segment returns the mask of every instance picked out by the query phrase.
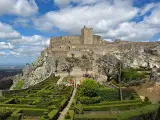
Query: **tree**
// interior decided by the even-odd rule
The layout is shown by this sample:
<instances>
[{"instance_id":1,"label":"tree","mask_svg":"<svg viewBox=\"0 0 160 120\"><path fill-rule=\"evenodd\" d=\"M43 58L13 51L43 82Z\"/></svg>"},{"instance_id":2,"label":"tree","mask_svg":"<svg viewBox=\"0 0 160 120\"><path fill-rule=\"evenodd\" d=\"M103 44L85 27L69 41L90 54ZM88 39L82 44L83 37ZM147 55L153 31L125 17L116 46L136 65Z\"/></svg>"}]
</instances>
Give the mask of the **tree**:
<instances>
[{"instance_id":1,"label":"tree","mask_svg":"<svg viewBox=\"0 0 160 120\"><path fill-rule=\"evenodd\" d=\"M122 70L123 66L123 62L121 60L110 54L105 54L105 55L100 57L97 61L98 65L100 65L100 66L105 74L105 75L109 76L107 75L111 75L110 72L110 71L114 71L118 77L118 81L120 85L119 87L120 91L120 99L123 100L122 95L121 82Z\"/></svg>"},{"instance_id":2,"label":"tree","mask_svg":"<svg viewBox=\"0 0 160 120\"><path fill-rule=\"evenodd\" d=\"M82 71L85 71L87 75L87 72L92 69L92 64L94 59L93 58L93 52L89 52L86 54L82 55L81 59L80 60L80 69L81 67Z\"/></svg>"},{"instance_id":3,"label":"tree","mask_svg":"<svg viewBox=\"0 0 160 120\"><path fill-rule=\"evenodd\" d=\"M89 79L87 79L82 82L84 83L82 83L80 88L78 89L80 89L79 92L81 96L94 97L99 96L97 94L100 86L95 80Z\"/></svg>"},{"instance_id":4,"label":"tree","mask_svg":"<svg viewBox=\"0 0 160 120\"><path fill-rule=\"evenodd\" d=\"M105 59L109 59L107 58L111 56L105 55L104 56L100 56L96 61L99 73L100 71L103 72L107 77L108 81L112 80L110 79L113 78L114 72L113 67L109 65L108 66L108 61Z\"/></svg>"},{"instance_id":5,"label":"tree","mask_svg":"<svg viewBox=\"0 0 160 120\"><path fill-rule=\"evenodd\" d=\"M59 60L57 59L56 58L54 62L55 64L55 71L56 73L58 68L59 62Z\"/></svg>"},{"instance_id":6,"label":"tree","mask_svg":"<svg viewBox=\"0 0 160 120\"><path fill-rule=\"evenodd\" d=\"M62 60L62 62L61 66L64 72L65 70L68 74L69 77L70 75L70 74L73 69L75 65L75 58L73 57L66 57L66 58Z\"/></svg>"}]
</instances>

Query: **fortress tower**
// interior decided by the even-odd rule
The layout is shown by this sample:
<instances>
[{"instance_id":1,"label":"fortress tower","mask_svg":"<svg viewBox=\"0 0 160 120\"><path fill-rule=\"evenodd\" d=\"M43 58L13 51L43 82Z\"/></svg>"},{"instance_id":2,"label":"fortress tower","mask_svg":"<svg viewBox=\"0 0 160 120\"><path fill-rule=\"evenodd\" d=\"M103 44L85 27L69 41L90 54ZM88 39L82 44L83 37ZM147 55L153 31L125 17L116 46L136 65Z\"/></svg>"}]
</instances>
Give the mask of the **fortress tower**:
<instances>
[{"instance_id":1,"label":"fortress tower","mask_svg":"<svg viewBox=\"0 0 160 120\"><path fill-rule=\"evenodd\" d=\"M84 25L84 27L81 31L81 38L82 44L93 44L94 43L93 36L93 28L86 28Z\"/></svg>"}]
</instances>

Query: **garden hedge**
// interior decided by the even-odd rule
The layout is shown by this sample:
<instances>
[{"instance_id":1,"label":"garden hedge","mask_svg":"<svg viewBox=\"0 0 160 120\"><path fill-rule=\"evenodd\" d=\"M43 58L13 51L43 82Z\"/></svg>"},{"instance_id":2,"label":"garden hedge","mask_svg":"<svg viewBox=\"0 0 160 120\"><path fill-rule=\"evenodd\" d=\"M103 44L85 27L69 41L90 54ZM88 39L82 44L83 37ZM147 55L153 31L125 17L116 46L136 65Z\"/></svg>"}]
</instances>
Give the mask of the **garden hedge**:
<instances>
[{"instance_id":1,"label":"garden hedge","mask_svg":"<svg viewBox=\"0 0 160 120\"><path fill-rule=\"evenodd\" d=\"M87 106L83 105L82 107L84 111L106 111L114 109L123 110L127 110L135 108L142 106L143 106L143 104L138 102L136 103L130 103L122 104L108 105L95 106L93 105L94 106L90 105ZM74 107L76 108L79 106Z\"/></svg>"}]
</instances>

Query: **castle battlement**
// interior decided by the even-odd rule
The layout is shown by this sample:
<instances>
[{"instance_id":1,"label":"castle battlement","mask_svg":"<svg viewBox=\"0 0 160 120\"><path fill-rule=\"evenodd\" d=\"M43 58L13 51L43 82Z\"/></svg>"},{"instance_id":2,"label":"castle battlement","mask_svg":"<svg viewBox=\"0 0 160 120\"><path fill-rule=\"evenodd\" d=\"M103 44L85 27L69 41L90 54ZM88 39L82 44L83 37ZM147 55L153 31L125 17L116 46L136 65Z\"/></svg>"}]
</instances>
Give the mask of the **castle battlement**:
<instances>
[{"instance_id":1,"label":"castle battlement","mask_svg":"<svg viewBox=\"0 0 160 120\"><path fill-rule=\"evenodd\" d=\"M138 42L122 41L119 39L115 40L115 42L108 42L104 40L102 40L101 36L95 35L93 33L93 28L87 28L84 26L85 27L81 30L81 34L78 36L68 36L54 37L50 38L50 44L49 48L45 50L47 53L52 54L55 56L66 56L70 53L74 52L79 54L81 50L82 51L85 51L83 50L90 51L99 51L99 53L105 53L110 52L108 53L113 53L116 51L118 51L118 47L120 46L127 49L130 45L131 43L137 49L141 49L143 46L144 50L145 48L154 47L158 45L160 45L160 42ZM77 56L79 56L78 54Z\"/></svg>"}]
</instances>

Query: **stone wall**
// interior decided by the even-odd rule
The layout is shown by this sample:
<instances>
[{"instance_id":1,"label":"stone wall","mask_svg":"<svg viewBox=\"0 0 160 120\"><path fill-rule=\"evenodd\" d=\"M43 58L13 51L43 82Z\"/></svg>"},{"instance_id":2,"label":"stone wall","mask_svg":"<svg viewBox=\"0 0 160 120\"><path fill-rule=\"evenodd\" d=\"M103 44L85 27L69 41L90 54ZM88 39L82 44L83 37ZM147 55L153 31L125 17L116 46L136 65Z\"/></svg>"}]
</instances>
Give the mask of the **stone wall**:
<instances>
[{"instance_id":1,"label":"stone wall","mask_svg":"<svg viewBox=\"0 0 160 120\"><path fill-rule=\"evenodd\" d=\"M95 35L93 37L93 44L99 44L101 39L101 36Z\"/></svg>"},{"instance_id":2,"label":"stone wall","mask_svg":"<svg viewBox=\"0 0 160 120\"><path fill-rule=\"evenodd\" d=\"M67 55L67 51L55 51L51 53L53 54L52 55L55 57L66 57Z\"/></svg>"}]
</instances>

